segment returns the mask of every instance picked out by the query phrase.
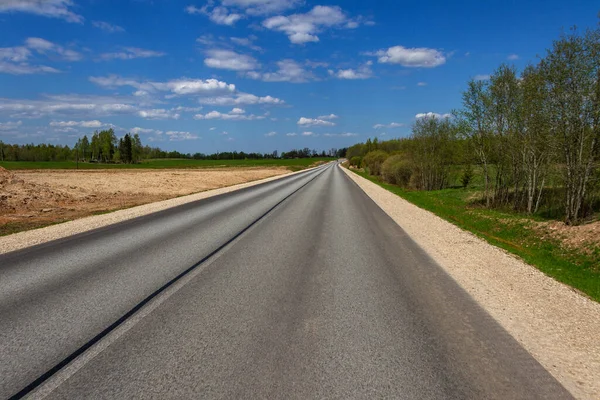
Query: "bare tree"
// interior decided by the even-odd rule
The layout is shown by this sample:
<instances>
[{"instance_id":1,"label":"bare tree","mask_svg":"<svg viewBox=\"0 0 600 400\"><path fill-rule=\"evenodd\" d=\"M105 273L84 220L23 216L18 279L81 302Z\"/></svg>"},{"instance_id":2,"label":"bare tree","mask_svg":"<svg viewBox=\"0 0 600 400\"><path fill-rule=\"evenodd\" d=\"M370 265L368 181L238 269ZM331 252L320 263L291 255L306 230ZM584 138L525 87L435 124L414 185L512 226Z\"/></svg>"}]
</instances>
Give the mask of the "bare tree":
<instances>
[{"instance_id":1,"label":"bare tree","mask_svg":"<svg viewBox=\"0 0 600 400\"><path fill-rule=\"evenodd\" d=\"M463 102L463 109L454 112L459 119L465 137L472 142L477 158L483 169L484 181L484 194L487 206L491 206L490 175L490 161L492 150L491 136L490 105L490 97L486 81L477 81L473 79L468 82L468 89L462 94Z\"/></svg>"},{"instance_id":2,"label":"bare tree","mask_svg":"<svg viewBox=\"0 0 600 400\"><path fill-rule=\"evenodd\" d=\"M600 140L599 115L600 102L598 98L600 94L599 83L600 72L599 41L599 30L590 30L581 36L574 27L569 34L563 34L561 38L555 41L552 48L541 62L549 92L548 102L551 119L550 128L560 147L560 161L564 166L565 206L565 224L579 224L584 213L584 207L589 195L590 182L598 156L598 148Z\"/></svg>"},{"instance_id":3,"label":"bare tree","mask_svg":"<svg viewBox=\"0 0 600 400\"><path fill-rule=\"evenodd\" d=\"M555 149L549 133L548 96L543 75L539 68L530 65L526 67L522 74L521 86L523 91L523 101L521 111L523 122L523 127L521 139L519 145L522 155L525 179L526 211L530 214L538 211L549 166L552 160Z\"/></svg>"}]
</instances>

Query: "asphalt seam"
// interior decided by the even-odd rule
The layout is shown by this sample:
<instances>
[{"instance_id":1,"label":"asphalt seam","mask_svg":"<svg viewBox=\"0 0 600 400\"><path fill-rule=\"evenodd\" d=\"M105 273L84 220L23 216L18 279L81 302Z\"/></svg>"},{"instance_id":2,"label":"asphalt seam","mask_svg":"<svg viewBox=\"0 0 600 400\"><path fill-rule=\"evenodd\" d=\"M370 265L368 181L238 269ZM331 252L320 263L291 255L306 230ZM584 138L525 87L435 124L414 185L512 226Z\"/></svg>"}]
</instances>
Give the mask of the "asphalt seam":
<instances>
[{"instance_id":1,"label":"asphalt seam","mask_svg":"<svg viewBox=\"0 0 600 400\"><path fill-rule=\"evenodd\" d=\"M133 307L126 313L102 331L39 377L8 399L13 400L20 399L30 394L37 389L52 377L98 343L109 334L132 317L159 295L210 259L213 258L237 239L269 214L281 204L305 187L324 172L326 169L325 167L305 183L281 200L252 222L195 264L185 270L152 293Z\"/></svg>"}]
</instances>

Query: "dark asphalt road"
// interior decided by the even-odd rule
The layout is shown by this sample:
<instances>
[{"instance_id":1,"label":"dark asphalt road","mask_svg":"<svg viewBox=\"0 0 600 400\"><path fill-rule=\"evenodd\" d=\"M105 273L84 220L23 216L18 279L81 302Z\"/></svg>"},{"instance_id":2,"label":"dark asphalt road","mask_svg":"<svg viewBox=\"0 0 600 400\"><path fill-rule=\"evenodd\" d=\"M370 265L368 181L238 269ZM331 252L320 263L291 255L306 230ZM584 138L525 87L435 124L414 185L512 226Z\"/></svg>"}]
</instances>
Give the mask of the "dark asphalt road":
<instances>
[{"instance_id":1,"label":"dark asphalt road","mask_svg":"<svg viewBox=\"0 0 600 400\"><path fill-rule=\"evenodd\" d=\"M335 165L328 166L244 190L190 204L58 242L0 256L0 399L14 395L81 347L171 279L225 245L208 261L197 266L190 280L53 390L48 397L65 399L102 398L403 398L407 399L492 398L510 399L571 398L567 391L425 254L422 250Z\"/></svg>"}]
</instances>

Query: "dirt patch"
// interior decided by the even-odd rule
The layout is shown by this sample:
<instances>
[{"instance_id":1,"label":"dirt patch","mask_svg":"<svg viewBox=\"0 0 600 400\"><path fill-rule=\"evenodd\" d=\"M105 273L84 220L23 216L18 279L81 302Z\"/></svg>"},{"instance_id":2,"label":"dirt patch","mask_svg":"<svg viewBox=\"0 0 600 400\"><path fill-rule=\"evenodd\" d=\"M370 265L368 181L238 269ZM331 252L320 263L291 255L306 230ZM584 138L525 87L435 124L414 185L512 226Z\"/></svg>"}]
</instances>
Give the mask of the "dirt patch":
<instances>
[{"instance_id":1,"label":"dirt patch","mask_svg":"<svg viewBox=\"0 0 600 400\"><path fill-rule=\"evenodd\" d=\"M600 221L597 221L583 225L575 226L570 226L558 221L538 223L534 228L543 235L560 241L565 248L573 249L586 254L593 254L600 249Z\"/></svg>"},{"instance_id":2,"label":"dirt patch","mask_svg":"<svg viewBox=\"0 0 600 400\"><path fill-rule=\"evenodd\" d=\"M0 236L20 231L110 211L158 201L208 190L220 188L283 174L289 171L284 168L240 168L200 170L85 170L78 171L66 170L28 170L15 173L0 167Z\"/></svg>"}]
</instances>

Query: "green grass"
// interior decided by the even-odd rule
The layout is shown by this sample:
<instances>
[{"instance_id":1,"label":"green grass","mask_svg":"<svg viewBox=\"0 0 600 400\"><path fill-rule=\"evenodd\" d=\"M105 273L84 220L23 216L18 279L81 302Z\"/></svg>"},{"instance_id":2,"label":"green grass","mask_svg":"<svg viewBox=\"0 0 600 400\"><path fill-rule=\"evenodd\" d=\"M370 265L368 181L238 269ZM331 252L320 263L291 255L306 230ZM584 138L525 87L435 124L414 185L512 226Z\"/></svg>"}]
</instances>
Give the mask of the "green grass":
<instances>
[{"instance_id":1,"label":"green grass","mask_svg":"<svg viewBox=\"0 0 600 400\"><path fill-rule=\"evenodd\" d=\"M373 182L418 206L434 213L440 217L460 227L473 233L494 245L502 248L520 257L546 274L582 292L595 300L600 302L600 247L587 254L563 247L559 241L551 238L541 238L539 233L530 228L540 217L532 218L506 211L489 210L472 203L470 199L479 195L478 189L448 189L436 191L412 191L382 182L377 178L360 171L351 170L359 175Z\"/></svg>"},{"instance_id":2,"label":"green grass","mask_svg":"<svg viewBox=\"0 0 600 400\"><path fill-rule=\"evenodd\" d=\"M29 230L37 229L61 223L68 221L68 219L64 219L56 221L27 221L9 222L4 224L0 224L0 237L24 231Z\"/></svg>"},{"instance_id":3,"label":"green grass","mask_svg":"<svg viewBox=\"0 0 600 400\"><path fill-rule=\"evenodd\" d=\"M138 164L112 164L90 163L79 163L79 169L141 169L196 168L237 167L286 167L294 171L306 168L319 161L332 161L332 158L304 158L302 159L276 159L254 160L200 160L178 159L161 159L145 160ZM47 162L5 161L7 162L0 162L0 166L10 170L39 169L76 169L77 165L74 161L54 162L49 161Z\"/></svg>"}]
</instances>

